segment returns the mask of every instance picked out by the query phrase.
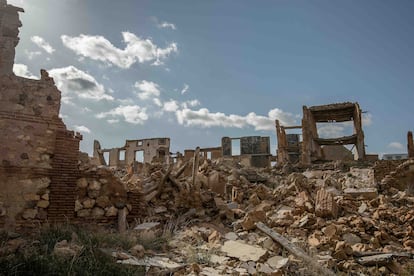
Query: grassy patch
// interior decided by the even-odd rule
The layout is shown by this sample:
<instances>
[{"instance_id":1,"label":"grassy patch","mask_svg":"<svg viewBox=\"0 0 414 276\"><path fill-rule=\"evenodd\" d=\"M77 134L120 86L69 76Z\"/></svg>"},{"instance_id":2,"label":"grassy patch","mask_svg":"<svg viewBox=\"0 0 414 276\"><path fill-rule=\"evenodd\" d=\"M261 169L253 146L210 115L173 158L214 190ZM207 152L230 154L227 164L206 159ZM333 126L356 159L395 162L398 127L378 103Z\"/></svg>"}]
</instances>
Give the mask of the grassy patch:
<instances>
[{"instance_id":1,"label":"grassy patch","mask_svg":"<svg viewBox=\"0 0 414 276\"><path fill-rule=\"evenodd\" d=\"M103 247L117 248L127 250L133 245L133 241L126 236L95 229L87 229L77 226L66 224L61 225L52 225L43 227L29 239L28 246L21 248L16 252L7 256L0 256L0 275L145 275L145 271L143 267L132 266L117 264L114 259L102 253L99 248ZM52 253L56 243L63 240L72 241L84 247L76 256L67 258L59 257ZM0 239L3 240L1 235Z\"/></svg>"}]
</instances>

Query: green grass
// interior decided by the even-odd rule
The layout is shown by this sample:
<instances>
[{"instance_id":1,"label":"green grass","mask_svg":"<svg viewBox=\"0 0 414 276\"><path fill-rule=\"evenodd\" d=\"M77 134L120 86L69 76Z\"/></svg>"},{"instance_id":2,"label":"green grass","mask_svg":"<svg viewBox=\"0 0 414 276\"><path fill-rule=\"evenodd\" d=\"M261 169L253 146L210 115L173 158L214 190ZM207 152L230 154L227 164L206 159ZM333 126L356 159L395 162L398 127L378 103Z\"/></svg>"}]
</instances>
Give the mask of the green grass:
<instances>
[{"instance_id":1,"label":"green grass","mask_svg":"<svg viewBox=\"0 0 414 276\"><path fill-rule=\"evenodd\" d=\"M98 248L112 248L128 250L133 245L133 241L126 236L95 229L85 229L78 226L65 224L61 225L54 225L42 227L39 232L28 238L28 245L20 249L14 254L0 257L0 275L145 275L145 271L143 267L132 266L117 264L113 258L102 253ZM70 241L74 238L75 242L83 247L79 254L70 259L59 257L53 254L53 249L57 241L65 240ZM0 235L1 242L3 242L3 235Z\"/></svg>"}]
</instances>

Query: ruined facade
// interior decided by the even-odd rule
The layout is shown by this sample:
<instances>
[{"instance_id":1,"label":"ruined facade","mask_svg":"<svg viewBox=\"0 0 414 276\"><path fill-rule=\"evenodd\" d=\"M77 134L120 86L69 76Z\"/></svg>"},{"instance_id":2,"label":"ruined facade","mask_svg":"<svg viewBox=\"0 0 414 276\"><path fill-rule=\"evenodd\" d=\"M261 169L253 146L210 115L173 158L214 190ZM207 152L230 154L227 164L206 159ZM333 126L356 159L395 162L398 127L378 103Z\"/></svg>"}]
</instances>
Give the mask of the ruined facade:
<instances>
[{"instance_id":1,"label":"ruined facade","mask_svg":"<svg viewBox=\"0 0 414 276\"><path fill-rule=\"evenodd\" d=\"M300 154L300 160L302 164L308 165L317 160L325 160L322 149L323 146L331 146L346 145L350 144L355 145L356 151L355 159L361 160L365 160L366 157L364 141L364 134L362 128L361 110L358 103L345 102L325 105L308 107L303 106L303 116L301 126L281 126L278 120L276 123L276 130L278 142L278 163L283 164L292 161L289 157L291 148L288 144L287 136L284 130L288 129L301 128L302 132L302 140L299 152L297 145L293 150L293 154ZM317 129L317 123L338 123L352 121L354 128L354 133L350 136L326 138L320 138Z\"/></svg>"},{"instance_id":2,"label":"ruined facade","mask_svg":"<svg viewBox=\"0 0 414 276\"><path fill-rule=\"evenodd\" d=\"M303 136L302 153L302 164L309 164L315 160L321 159L322 156L321 145L344 145L351 144L355 145L357 153L356 159L364 161L365 155L364 134L362 128L361 110L358 103L347 103L341 103L317 106L309 107L303 106L302 132ZM316 126L316 123L329 122L346 122L349 121L353 121L354 127L354 134L350 136L327 138L319 138Z\"/></svg>"},{"instance_id":3,"label":"ruined facade","mask_svg":"<svg viewBox=\"0 0 414 276\"><path fill-rule=\"evenodd\" d=\"M280 165L288 162L292 163L296 163L299 161L301 154L301 147L300 138L299 134L286 134L286 129L301 129L301 126L282 126L278 120L275 121L276 129L276 135L278 143L277 154L277 161Z\"/></svg>"},{"instance_id":4,"label":"ruined facade","mask_svg":"<svg viewBox=\"0 0 414 276\"><path fill-rule=\"evenodd\" d=\"M223 157L229 157L238 158L241 163L246 166L257 167L269 167L271 162L270 143L270 137L252 136L247 136L245 137L234 138L226 137L222 137L222 153ZM239 140L240 142L240 149L239 154L233 153L232 141Z\"/></svg>"},{"instance_id":5,"label":"ruined facade","mask_svg":"<svg viewBox=\"0 0 414 276\"><path fill-rule=\"evenodd\" d=\"M200 148L199 151L200 154L204 159L215 160L221 157L222 157L222 148L220 147L214 147L210 148ZM192 150L188 149L184 151L184 160L187 161L191 160L193 158L196 151L197 150Z\"/></svg>"},{"instance_id":6,"label":"ruined facade","mask_svg":"<svg viewBox=\"0 0 414 276\"><path fill-rule=\"evenodd\" d=\"M94 151L93 155L96 161L97 160L99 165L106 165L112 167L124 167L132 165L136 162L143 163L150 163L156 160L162 162L169 163L170 155L170 138L149 138L151 139L130 140L126 140L125 145L119 148L102 149L99 142L95 140L94 143ZM107 158L105 158L104 154L108 154Z\"/></svg>"}]
</instances>

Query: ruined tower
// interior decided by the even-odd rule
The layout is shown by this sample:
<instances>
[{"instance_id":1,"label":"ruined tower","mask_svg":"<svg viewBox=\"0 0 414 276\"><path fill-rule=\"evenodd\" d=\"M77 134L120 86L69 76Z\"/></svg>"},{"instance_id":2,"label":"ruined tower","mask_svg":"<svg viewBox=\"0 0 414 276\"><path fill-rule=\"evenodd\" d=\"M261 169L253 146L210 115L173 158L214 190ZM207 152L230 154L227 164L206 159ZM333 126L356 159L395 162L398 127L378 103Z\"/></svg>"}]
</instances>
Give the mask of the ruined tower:
<instances>
[{"instance_id":1,"label":"ruined tower","mask_svg":"<svg viewBox=\"0 0 414 276\"><path fill-rule=\"evenodd\" d=\"M12 5L7 4L7 0L0 0L0 75L9 75L13 74L13 67L15 55L15 48L19 41L18 35L19 33L19 29L22 25L19 19L18 12L24 12L23 8L16 7Z\"/></svg>"}]
</instances>

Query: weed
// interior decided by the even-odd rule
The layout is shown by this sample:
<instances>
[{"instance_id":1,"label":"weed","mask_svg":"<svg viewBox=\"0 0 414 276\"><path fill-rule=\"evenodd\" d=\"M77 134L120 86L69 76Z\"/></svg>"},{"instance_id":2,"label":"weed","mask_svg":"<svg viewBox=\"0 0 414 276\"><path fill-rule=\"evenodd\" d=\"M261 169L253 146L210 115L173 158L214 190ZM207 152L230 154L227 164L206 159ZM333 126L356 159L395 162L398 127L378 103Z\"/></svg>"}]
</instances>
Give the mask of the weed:
<instances>
[{"instance_id":1,"label":"weed","mask_svg":"<svg viewBox=\"0 0 414 276\"><path fill-rule=\"evenodd\" d=\"M133 243L129 237L101 231L93 231L73 225L66 224L60 225L51 225L42 227L39 232L34 234L33 239L40 242L34 243L29 247L23 250L19 250L12 255L0 257L0 275L145 275L145 271L143 267L129 266L118 264L110 257L101 252L98 247L113 247L129 249ZM53 254L53 250L56 242L63 240L75 242L83 246L83 250L71 259L59 257ZM0 233L0 241L4 240L3 234Z\"/></svg>"}]
</instances>

